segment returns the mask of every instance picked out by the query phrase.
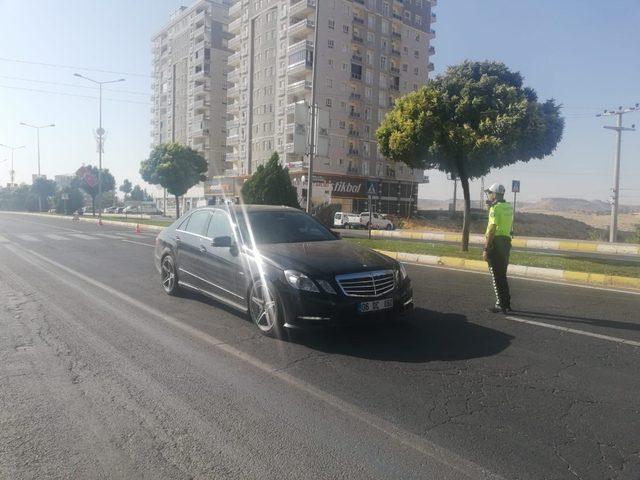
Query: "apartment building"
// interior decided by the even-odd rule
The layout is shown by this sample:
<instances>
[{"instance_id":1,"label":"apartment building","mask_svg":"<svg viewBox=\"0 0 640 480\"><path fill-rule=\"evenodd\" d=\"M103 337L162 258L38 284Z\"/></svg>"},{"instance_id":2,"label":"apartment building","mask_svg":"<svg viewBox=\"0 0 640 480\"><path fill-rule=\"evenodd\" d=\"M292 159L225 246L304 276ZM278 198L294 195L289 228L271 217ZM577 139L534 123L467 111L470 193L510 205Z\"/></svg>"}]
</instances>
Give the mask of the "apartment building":
<instances>
[{"instance_id":1,"label":"apartment building","mask_svg":"<svg viewBox=\"0 0 640 480\"><path fill-rule=\"evenodd\" d=\"M227 48L228 0L199 0L189 7L180 7L172 14L168 23L152 38L153 70L152 145L175 142L187 145L201 152L209 164L208 176L222 175L226 167L225 161L226 121L227 58L229 54Z\"/></svg>"},{"instance_id":2,"label":"apartment building","mask_svg":"<svg viewBox=\"0 0 640 480\"><path fill-rule=\"evenodd\" d=\"M332 185L332 202L345 211L360 211L368 209L367 189L373 184L378 187L374 207L380 212L406 215L416 207L418 184L423 181L423 172L387 161L378 151L374 133L396 98L425 84L434 65L429 60L434 51L430 41L436 36L431 27L436 18L431 10L436 2L427 0L235 0L229 11L229 33L233 36L228 45L233 53L228 57L229 67L227 160L235 166L226 172L228 178L248 176L276 150L296 181L303 181L308 163L309 107L314 86L319 114L317 143L320 147L314 162L314 183ZM317 70L317 85L312 85L312 72L315 61ZM226 180L221 180L211 188L221 191ZM314 43L316 28L318 41Z\"/></svg>"}]
</instances>

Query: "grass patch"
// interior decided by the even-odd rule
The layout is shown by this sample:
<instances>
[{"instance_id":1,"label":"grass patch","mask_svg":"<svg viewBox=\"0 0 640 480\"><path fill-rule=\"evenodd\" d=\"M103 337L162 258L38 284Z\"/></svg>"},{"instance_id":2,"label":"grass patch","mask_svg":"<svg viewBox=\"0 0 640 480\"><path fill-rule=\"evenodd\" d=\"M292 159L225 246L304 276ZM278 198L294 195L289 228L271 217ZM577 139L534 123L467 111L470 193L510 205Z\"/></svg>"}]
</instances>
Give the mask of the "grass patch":
<instances>
[{"instance_id":1,"label":"grass patch","mask_svg":"<svg viewBox=\"0 0 640 480\"><path fill-rule=\"evenodd\" d=\"M519 265L582 272L640 278L640 265L636 262L630 262L612 259L604 259L580 257L567 254L558 255L530 253L526 252L512 251L510 258L510 263ZM461 252L459 246L422 242L345 238L345 240L370 248L389 251L441 256L447 256L478 260L482 260L482 249L478 247L470 247L469 252Z\"/></svg>"},{"instance_id":2,"label":"grass patch","mask_svg":"<svg viewBox=\"0 0 640 480\"><path fill-rule=\"evenodd\" d=\"M126 223L130 223L144 225L165 226L169 226L175 220L150 219L143 218L139 219L134 217L124 218L103 216L103 220L110 220L122 222Z\"/></svg>"}]
</instances>

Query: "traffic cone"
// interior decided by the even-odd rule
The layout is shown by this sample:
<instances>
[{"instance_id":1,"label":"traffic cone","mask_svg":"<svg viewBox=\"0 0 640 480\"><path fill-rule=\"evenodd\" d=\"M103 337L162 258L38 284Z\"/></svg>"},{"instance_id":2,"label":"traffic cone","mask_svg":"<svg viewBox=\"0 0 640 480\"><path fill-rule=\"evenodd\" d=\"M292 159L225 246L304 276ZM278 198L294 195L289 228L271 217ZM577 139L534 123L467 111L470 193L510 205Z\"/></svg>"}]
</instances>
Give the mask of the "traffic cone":
<instances>
[{"instance_id":1,"label":"traffic cone","mask_svg":"<svg viewBox=\"0 0 640 480\"><path fill-rule=\"evenodd\" d=\"M136 224L135 231L136 234L140 234L141 232L140 225L138 224Z\"/></svg>"}]
</instances>

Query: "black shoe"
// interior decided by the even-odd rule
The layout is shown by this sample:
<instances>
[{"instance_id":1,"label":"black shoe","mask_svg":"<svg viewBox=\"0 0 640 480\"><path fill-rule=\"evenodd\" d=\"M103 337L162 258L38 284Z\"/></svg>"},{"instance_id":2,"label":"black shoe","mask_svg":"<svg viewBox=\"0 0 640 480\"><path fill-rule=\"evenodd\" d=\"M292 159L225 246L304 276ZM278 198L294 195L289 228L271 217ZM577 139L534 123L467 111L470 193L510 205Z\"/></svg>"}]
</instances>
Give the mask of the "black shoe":
<instances>
[{"instance_id":1,"label":"black shoe","mask_svg":"<svg viewBox=\"0 0 640 480\"><path fill-rule=\"evenodd\" d=\"M499 313L506 314L508 313L508 309L495 306L494 307L490 307L486 309L487 312L497 314Z\"/></svg>"}]
</instances>

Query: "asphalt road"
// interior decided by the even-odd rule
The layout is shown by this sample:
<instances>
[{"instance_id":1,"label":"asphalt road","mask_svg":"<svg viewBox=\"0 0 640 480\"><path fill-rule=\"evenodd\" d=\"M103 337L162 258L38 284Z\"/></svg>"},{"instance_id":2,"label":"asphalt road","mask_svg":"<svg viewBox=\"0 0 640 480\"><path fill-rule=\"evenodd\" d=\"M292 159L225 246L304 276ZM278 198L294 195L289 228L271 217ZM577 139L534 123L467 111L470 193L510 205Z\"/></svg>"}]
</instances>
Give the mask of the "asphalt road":
<instances>
[{"instance_id":1,"label":"asphalt road","mask_svg":"<svg viewBox=\"0 0 640 480\"><path fill-rule=\"evenodd\" d=\"M482 311L493 300L487 275L412 265L407 267L415 285L416 315L401 322L330 331L298 333L285 342L262 337L247 319L196 294L171 299L162 292L152 260L153 235L92 224L0 213L0 479L89 478L380 479L640 479L640 295L513 278L514 314L507 318Z\"/></svg>"},{"instance_id":2,"label":"asphalt road","mask_svg":"<svg viewBox=\"0 0 640 480\"><path fill-rule=\"evenodd\" d=\"M512 247L513 251L532 253L553 256L579 258L604 260L609 261L627 263L638 263L640 267L640 256L629 254L616 254L596 252L580 252L566 251L521 247ZM368 238L368 230L351 230L335 229L334 231L339 232L343 238ZM423 240L415 239L380 237L379 240L391 240L417 242L423 241ZM423 242L435 244L458 245L458 242L454 242L430 240L425 240ZM481 245L477 245L471 244L471 247L481 247ZM375 239L375 229L371 237Z\"/></svg>"}]
</instances>

